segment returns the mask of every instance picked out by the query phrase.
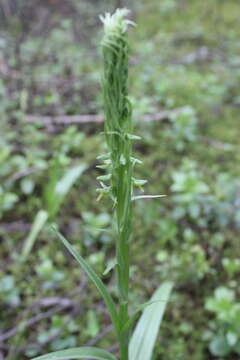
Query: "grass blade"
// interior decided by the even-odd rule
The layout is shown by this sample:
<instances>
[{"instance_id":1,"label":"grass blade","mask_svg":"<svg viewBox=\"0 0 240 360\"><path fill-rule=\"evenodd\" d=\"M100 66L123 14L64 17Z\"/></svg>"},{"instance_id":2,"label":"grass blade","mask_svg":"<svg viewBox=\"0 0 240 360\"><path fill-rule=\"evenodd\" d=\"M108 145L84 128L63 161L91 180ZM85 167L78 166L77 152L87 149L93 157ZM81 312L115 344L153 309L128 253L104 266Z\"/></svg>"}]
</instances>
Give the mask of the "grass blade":
<instances>
[{"instance_id":1,"label":"grass blade","mask_svg":"<svg viewBox=\"0 0 240 360\"><path fill-rule=\"evenodd\" d=\"M24 246L22 252L21 260L24 262L27 258L33 247L38 235L44 226L48 218L48 214L45 210L41 210L37 213L32 226L30 232L25 241Z\"/></svg>"},{"instance_id":2,"label":"grass blade","mask_svg":"<svg viewBox=\"0 0 240 360\"><path fill-rule=\"evenodd\" d=\"M81 174L86 170L87 166L84 164L80 164L80 165L73 167L67 170L67 171L61 180L59 180L56 186L56 195L60 196L62 198L66 197L65 196L71 188Z\"/></svg>"},{"instance_id":3,"label":"grass blade","mask_svg":"<svg viewBox=\"0 0 240 360\"><path fill-rule=\"evenodd\" d=\"M156 290L152 297L150 301L154 301L151 305L147 306L144 311L138 322L133 334L130 342L129 353L129 360L151 360L152 354L157 337L158 333L165 310L168 301L173 285L171 282L165 282Z\"/></svg>"},{"instance_id":4,"label":"grass blade","mask_svg":"<svg viewBox=\"0 0 240 360\"><path fill-rule=\"evenodd\" d=\"M48 212L49 210L50 219L53 219L57 214L66 196L74 184L82 174L87 168L86 164L81 164L68 169L67 169L65 173L61 179L57 182L57 170L58 170L57 166L52 169L52 183L48 184L46 192L47 206Z\"/></svg>"},{"instance_id":5,"label":"grass blade","mask_svg":"<svg viewBox=\"0 0 240 360\"><path fill-rule=\"evenodd\" d=\"M80 348L75 348L64 350L58 351L34 358L34 359L31 360L57 360L76 359L84 359L89 358L99 360L117 360L115 356L107 351L92 347L78 347Z\"/></svg>"},{"instance_id":6,"label":"grass blade","mask_svg":"<svg viewBox=\"0 0 240 360\"><path fill-rule=\"evenodd\" d=\"M61 234L53 227L54 232L55 232L64 245L76 260L92 281L95 285L99 292L103 298L107 307L112 320L114 326L118 333L118 315L113 301L111 296L102 281L93 269L83 258L72 246L65 237Z\"/></svg>"}]
</instances>

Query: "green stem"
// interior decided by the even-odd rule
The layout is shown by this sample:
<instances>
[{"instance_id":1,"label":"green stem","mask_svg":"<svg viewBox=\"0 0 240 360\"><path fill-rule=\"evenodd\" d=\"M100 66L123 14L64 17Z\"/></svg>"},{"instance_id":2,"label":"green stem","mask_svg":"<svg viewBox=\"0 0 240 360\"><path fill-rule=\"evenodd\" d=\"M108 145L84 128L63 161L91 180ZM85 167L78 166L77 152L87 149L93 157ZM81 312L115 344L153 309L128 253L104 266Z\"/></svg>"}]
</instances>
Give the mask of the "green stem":
<instances>
[{"instance_id":1,"label":"green stem","mask_svg":"<svg viewBox=\"0 0 240 360\"><path fill-rule=\"evenodd\" d=\"M127 339L124 336L121 340L120 338L120 360L128 360L128 354L129 342L125 340Z\"/></svg>"},{"instance_id":2,"label":"green stem","mask_svg":"<svg viewBox=\"0 0 240 360\"><path fill-rule=\"evenodd\" d=\"M120 304L120 309L119 314L121 321L121 331L119 339L119 344L120 360L128 360L129 339L129 334L124 331L123 330L125 324L127 323L128 319L128 304L126 303L122 304Z\"/></svg>"},{"instance_id":3,"label":"green stem","mask_svg":"<svg viewBox=\"0 0 240 360\"><path fill-rule=\"evenodd\" d=\"M116 207L118 231L118 238L116 246L117 258L118 287L119 291L119 302L120 336L119 340L120 342L120 360L128 360L128 348L129 338L128 334L124 333L123 328L129 319L128 310L129 275L129 241L131 233L131 191L132 185L131 174L130 151L129 153L129 157L126 162L126 164L119 167L118 176L118 180L116 192L117 196L117 203Z\"/></svg>"}]
</instances>

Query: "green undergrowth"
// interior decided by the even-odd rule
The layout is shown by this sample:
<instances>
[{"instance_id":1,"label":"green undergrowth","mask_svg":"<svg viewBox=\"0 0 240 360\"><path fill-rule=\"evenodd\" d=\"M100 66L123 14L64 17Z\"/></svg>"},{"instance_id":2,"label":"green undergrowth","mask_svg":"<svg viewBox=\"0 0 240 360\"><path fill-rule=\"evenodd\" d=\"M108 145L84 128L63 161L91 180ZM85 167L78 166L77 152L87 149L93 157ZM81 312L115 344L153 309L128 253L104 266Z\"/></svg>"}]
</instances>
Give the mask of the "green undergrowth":
<instances>
[{"instance_id":1,"label":"green undergrowth","mask_svg":"<svg viewBox=\"0 0 240 360\"><path fill-rule=\"evenodd\" d=\"M143 135L140 143L134 143L134 154L144 162L144 166L136 167L136 178L151 179L145 187L146 193L168 195L160 201L141 200L134 205L134 233L131 250L131 279L130 304L144 303L158 284L166 279L174 280L176 287L164 320L154 359L174 360L237 359L239 355L234 321L226 324L221 317L221 308L214 301L222 286L229 309L236 313L239 302L239 290L237 285L239 274L239 161L239 49L238 2L214 0L205 4L200 1L152 1L132 4L134 21L139 25L131 35L130 86L134 111L133 117L137 125L137 135ZM100 64L99 55L94 49L99 38L100 22L96 21L98 13L110 10L97 2L98 6L84 9L83 22L89 17L88 31L80 40L74 37L75 17L58 13L50 27L49 36L43 41L43 34L29 31L21 46L21 63L14 51L16 36L12 24L0 34L1 57L11 70L0 80L1 110L0 169L0 308L1 336L18 324L20 331L4 341L5 348L0 349L7 360L26 359L39 354L88 343L90 339L108 327L109 323L100 298L78 269L68 254L64 253L46 226L37 236L33 249L25 262L21 262L20 255L36 214L47 206L47 185L52 177L53 159L58 158L57 181L72 167L84 164L87 168L72 186L60 208L53 216L64 234L101 275L114 256L110 232L112 206L106 199L96 202L96 179L101 173L96 167L96 156L105 151L101 123L43 128L40 120L35 124L26 124L26 114L55 115L93 114L102 112L102 99L99 95ZM24 327L25 321L56 306L31 305L36 302L50 297L66 298L73 304L28 327ZM141 121L143 115L150 114L182 108L181 112L161 121L149 122ZM95 345L109 349L115 342L110 332ZM115 281L111 272L102 277L115 297L116 293ZM55 334L56 338L49 344L47 339ZM38 58L40 42L42 51Z\"/></svg>"}]
</instances>

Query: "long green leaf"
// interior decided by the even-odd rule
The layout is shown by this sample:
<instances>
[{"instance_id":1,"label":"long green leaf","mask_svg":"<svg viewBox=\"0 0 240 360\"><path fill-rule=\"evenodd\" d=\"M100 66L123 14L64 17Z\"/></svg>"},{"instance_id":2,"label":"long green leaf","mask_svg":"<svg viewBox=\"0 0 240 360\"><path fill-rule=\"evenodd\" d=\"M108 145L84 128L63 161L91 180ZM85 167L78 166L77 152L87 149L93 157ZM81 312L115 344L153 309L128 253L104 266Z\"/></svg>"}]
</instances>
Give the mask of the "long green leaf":
<instances>
[{"instance_id":1,"label":"long green leaf","mask_svg":"<svg viewBox=\"0 0 240 360\"><path fill-rule=\"evenodd\" d=\"M110 315L114 326L117 332L118 332L119 326L118 315L112 298L102 281L93 269L83 258L72 246L62 234L61 234L53 227L54 232L56 233L64 245L77 261L81 267L92 281L95 285L99 292L102 296L108 309Z\"/></svg>"},{"instance_id":2,"label":"long green leaf","mask_svg":"<svg viewBox=\"0 0 240 360\"><path fill-rule=\"evenodd\" d=\"M107 351L92 347L78 347L80 348L75 348L64 350L54 352L41 356L37 357L31 360L57 360L76 359L84 359L89 358L99 360L117 360L115 356L108 352Z\"/></svg>"},{"instance_id":3,"label":"long green leaf","mask_svg":"<svg viewBox=\"0 0 240 360\"><path fill-rule=\"evenodd\" d=\"M144 311L138 322L131 339L129 349L129 360L151 360L152 355L155 343L168 300L173 286L172 282L165 282L156 290L152 297L150 301L154 301L151 305L147 306Z\"/></svg>"}]
</instances>

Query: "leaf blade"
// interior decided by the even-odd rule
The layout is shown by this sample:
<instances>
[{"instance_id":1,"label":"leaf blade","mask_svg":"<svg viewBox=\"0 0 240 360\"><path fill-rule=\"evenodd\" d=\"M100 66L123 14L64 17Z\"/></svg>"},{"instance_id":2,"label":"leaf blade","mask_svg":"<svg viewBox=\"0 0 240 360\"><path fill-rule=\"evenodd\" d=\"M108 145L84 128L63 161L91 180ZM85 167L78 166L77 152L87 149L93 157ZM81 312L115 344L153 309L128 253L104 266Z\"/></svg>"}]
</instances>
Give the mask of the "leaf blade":
<instances>
[{"instance_id":1,"label":"leaf blade","mask_svg":"<svg viewBox=\"0 0 240 360\"><path fill-rule=\"evenodd\" d=\"M80 348L75 348L64 350L58 351L44 355L37 357L36 357L31 360L57 360L76 359L86 359L86 357L96 360L117 360L115 356L112 354L104 350L98 348L90 347L78 347Z\"/></svg>"},{"instance_id":2,"label":"leaf blade","mask_svg":"<svg viewBox=\"0 0 240 360\"><path fill-rule=\"evenodd\" d=\"M157 289L151 298L152 304L145 308L143 313L138 322L130 341L129 352L129 360L151 360L153 350L161 323L166 307L173 285L173 283L169 282L165 282ZM160 298L163 301L159 301Z\"/></svg>"},{"instance_id":3,"label":"leaf blade","mask_svg":"<svg viewBox=\"0 0 240 360\"><path fill-rule=\"evenodd\" d=\"M118 316L115 306L115 305L111 296L108 292L105 286L102 281L93 269L83 258L72 246L64 236L55 229L55 227L52 227L53 230L67 249L72 255L94 284L103 298L107 307L114 326L117 332L119 327Z\"/></svg>"}]
</instances>

